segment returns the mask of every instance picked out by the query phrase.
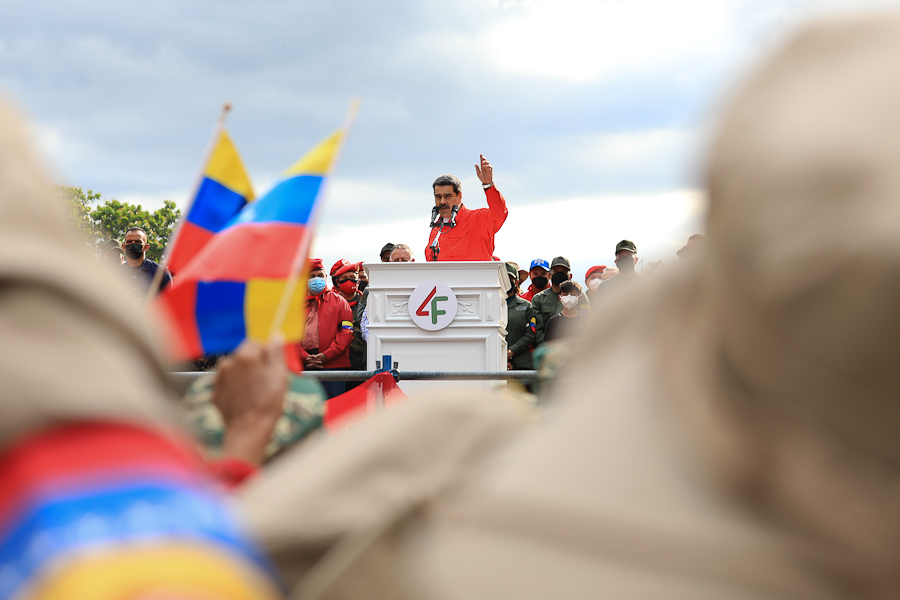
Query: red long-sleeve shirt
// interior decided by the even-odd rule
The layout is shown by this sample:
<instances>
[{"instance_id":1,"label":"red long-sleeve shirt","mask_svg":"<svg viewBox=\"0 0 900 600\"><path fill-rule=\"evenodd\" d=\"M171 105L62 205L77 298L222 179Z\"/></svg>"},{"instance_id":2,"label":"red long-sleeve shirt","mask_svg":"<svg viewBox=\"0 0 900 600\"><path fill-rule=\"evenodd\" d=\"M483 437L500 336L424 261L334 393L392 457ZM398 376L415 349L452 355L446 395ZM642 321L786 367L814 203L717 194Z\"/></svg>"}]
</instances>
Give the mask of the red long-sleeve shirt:
<instances>
[{"instance_id":1,"label":"red long-sleeve shirt","mask_svg":"<svg viewBox=\"0 0 900 600\"><path fill-rule=\"evenodd\" d=\"M353 315L348 303L343 297L326 290L316 296L308 297L307 304L317 304L319 352L325 354L325 362L322 369L349 368L349 347L353 338ZM288 344L288 350L285 354L289 369L295 372L303 371L301 367L309 353L302 347L302 343Z\"/></svg>"},{"instance_id":2,"label":"red long-sleeve shirt","mask_svg":"<svg viewBox=\"0 0 900 600\"><path fill-rule=\"evenodd\" d=\"M490 261L494 251L494 236L506 220L508 213L504 196L493 186L485 191L489 208L470 210L461 205L456 218L457 225L453 229L448 226L432 228L425 254L427 261L434 260L431 245L438 233L442 229L438 242L439 246L438 261Z\"/></svg>"}]
</instances>

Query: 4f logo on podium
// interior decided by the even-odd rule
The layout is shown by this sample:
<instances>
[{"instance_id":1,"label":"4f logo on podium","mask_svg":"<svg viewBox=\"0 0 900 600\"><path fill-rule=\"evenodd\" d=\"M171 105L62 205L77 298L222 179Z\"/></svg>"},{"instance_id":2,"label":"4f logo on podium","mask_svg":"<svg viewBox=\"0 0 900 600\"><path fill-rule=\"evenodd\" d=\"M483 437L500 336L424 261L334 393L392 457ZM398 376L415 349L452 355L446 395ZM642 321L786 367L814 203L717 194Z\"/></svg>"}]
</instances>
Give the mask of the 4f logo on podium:
<instances>
[{"instance_id":1,"label":"4f logo on podium","mask_svg":"<svg viewBox=\"0 0 900 600\"><path fill-rule=\"evenodd\" d=\"M438 331L448 326L455 318L457 311L457 302L456 295L450 287L440 282L429 282L418 285L410 296L408 305L411 318L418 327L428 331Z\"/></svg>"}]
</instances>

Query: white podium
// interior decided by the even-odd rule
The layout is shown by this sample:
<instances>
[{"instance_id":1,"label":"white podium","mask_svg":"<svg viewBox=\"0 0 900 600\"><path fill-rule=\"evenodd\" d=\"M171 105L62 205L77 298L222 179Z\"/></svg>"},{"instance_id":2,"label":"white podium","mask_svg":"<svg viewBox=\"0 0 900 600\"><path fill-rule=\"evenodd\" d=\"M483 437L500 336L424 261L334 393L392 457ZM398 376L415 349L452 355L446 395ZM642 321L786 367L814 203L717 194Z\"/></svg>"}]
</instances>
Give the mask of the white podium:
<instances>
[{"instance_id":1,"label":"white podium","mask_svg":"<svg viewBox=\"0 0 900 600\"><path fill-rule=\"evenodd\" d=\"M507 364L506 326L507 322L506 291L510 288L505 263L493 261L465 262L464 261L413 263L368 263L364 265L369 274L367 368L373 370L384 355L390 355L401 371L505 371ZM401 380L401 388L408 394L448 387L495 387L506 382L482 381L405 381Z\"/></svg>"}]
</instances>

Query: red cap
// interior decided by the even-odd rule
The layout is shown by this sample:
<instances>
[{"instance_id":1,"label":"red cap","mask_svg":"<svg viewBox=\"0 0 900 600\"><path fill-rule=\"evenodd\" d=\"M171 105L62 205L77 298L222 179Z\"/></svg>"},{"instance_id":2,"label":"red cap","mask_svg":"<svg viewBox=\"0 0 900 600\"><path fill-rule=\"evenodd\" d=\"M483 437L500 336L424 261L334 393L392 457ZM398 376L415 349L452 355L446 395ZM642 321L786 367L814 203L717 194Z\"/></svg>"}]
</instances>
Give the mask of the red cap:
<instances>
[{"instance_id":1,"label":"red cap","mask_svg":"<svg viewBox=\"0 0 900 600\"><path fill-rule=\"evenodd\" d=\"M347 272L353 271L354 272L358 271L358 263L351 263L345 259L341 259L332 266L330 273L331 277L339 276Z\"/></svg>"},{"instance_id":2,"label":"red cap","mask_svg":"<svg viewBox=\"0 0 900 600\"><path fill-rule=\"evenodd\" d=\"M321 259L316 258L312 259L308 259L309 272L320 269L324 269L323 264Z\"/></svg>"},{"instance_id":3,"label":"red cap","mask_svg":"<svg viewBox=\"0 0 900 600\"><path fill-rule=\"evenodd\" d=\"M585 276L585 280L593 273L597 272L601 272L602 273L607 268L606 265L601 265L597 266L594 266L590 268L587 272Z\"/></svg>"}]
</instances>

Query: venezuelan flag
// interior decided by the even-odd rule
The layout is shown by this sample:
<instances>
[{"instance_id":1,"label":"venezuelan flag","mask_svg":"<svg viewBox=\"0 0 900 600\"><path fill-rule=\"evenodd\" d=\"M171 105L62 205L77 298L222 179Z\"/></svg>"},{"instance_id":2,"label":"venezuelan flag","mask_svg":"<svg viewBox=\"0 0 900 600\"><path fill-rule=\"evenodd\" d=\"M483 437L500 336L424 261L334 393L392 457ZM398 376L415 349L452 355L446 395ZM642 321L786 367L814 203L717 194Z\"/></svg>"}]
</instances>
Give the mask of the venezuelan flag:
<instances>
[{"instance_id":1,"label":"venezuelan flag","mask_svg":"<svg viewBox=\"0 0 900 600\"><path fill-rule=\"evenodd\" d=\"M0 453L0 470L3 474L0 496L0 593L1 598L27 597L35 600L153 598L205 598L221 600L272 599L282 597L269 565L241 534L223 502L200 475L201 467L186 443L182 446L152 431L125 424L88 422L58 426L27 437Z\"/></svg>"},{"instance_id":2,"label":"venezuelan flag","mask_svg":"<svg viewBox=\"0 0 900 600\"><path fill-rule=\"evenodd\" d=\"M311 236L311 220L325 180L336 158L345 134L343 128L328 137L286 171L273 189L260 199L248 204L214 236L182 271L174 284L163 293L161 299L176 329L180 345L174 354L188 358L231 352L246 338L262 341L269 340L278 307L292 279L302 266ZM302 282L293 286L286 317L279 331L286 342L301 340L305 321L303 310L306 289Z\"/></svg>"},{"instance_id":3,"label":"venezuelan flag","mask_svg":"<svg viewBox=\"0 0 900 600\"><path fill-rule=\"evenodd\" d=\"M252 185L236 148L226 130L222 128L219 132L209 159L203 173L203 178L186 217L181 222L174 236L166 265L173 274L178 274L189 261L253 199Z\"/></svg>"}]
</instances>

